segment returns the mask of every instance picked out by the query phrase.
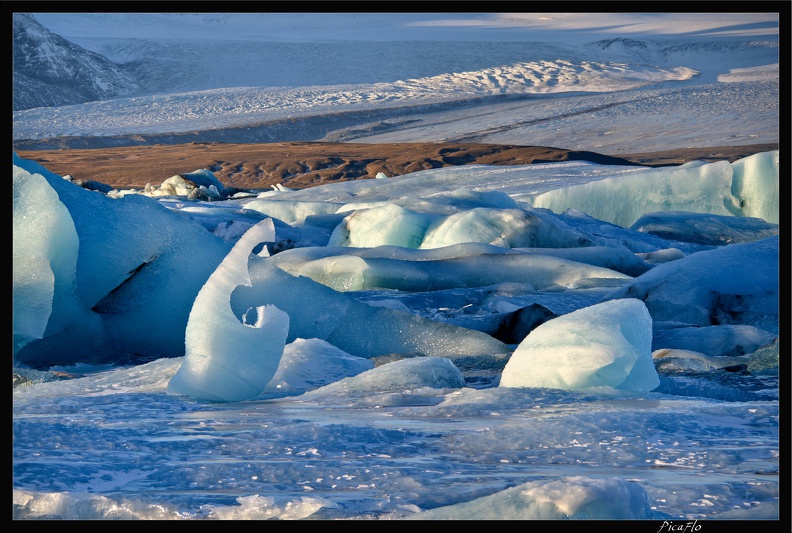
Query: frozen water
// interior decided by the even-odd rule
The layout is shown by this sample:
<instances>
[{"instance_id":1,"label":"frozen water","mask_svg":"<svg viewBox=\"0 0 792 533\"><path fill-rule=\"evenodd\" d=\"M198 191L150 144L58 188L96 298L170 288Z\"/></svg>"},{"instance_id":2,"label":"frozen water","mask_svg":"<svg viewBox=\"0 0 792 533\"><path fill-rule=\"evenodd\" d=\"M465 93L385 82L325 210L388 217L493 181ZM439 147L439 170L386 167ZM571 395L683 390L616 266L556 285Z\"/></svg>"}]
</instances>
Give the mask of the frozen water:
<instances>
[{"instance_id":1,"label":"frozen water","mask_svg":"<svg viewBox=\"0 0 792 533\"><path fill-rule=\"evenodd\" d=\"M779 237L775 236L749 243L742 243L694 253L678 260L658 265L651 270L614 291L610 298L638 298L644 301L655 321L672 322L703 326L726 324L739 324L752 325L774 332L778 329L777 319L779 307L778 292L778 257ZM745 257L751 256L750 275L746 275Z\"/></svg>"},{"instance_id":2,"label":"frozen water","mask_svg":"<svg viewBox=\"0 0 792 533\"><path fill-rule=\"evenodd\" d=\"M575 476L547 482L530 482L469 502L435 509L413 517L418 519L439 520L444 519L499 520L507 516L514 520L605 519L657 519L657 515L651 510L648 496L642 488L634 482L617 479L592 479L581 476Z\"/></svg>"},{"instance_id":3,"label":"frozen water","mask_svg":"<svg viewBox=\"0 0 792 533\"><path fill-rule=\"evenodd\" d=\"M619 299L591 306L553 319L540 325L520 343L503 370L500 381L500 387L536 387L578 390L601 387L632 391L650 392L660 384L652 360L652 318L641 300L633 299Z\"/></svg>"},{"instance_id":4,"label":"frozen water","mask_svg":"<svg viewBox=\"0 0 792 533\"><path fill-rule=\"evenodd\" d=\"M630 228L634 230L660 236L666 239L678 241L708 245L714 245L749 242L776 235L779 229L777 224L770 223L759 218L726 216L701 213L679 212L669 211L642 215Z\"/></svg>"},{"instance_id":5,"label":"frozen water","mask_svg":"<svg viewBox=\"0 0 792 533\"><path fill-rule=\"evenodd\" d=\"M356 247L374 247L382 245L390 245L411 248L418 248L423 241L427 229L431 222L433 217L413 212L396 205L387 205L380 207L374 207L353 212L345 218L342 223L338 225L331 235L328 245L340 245Z\"/></svg>"},{"instance_id":6,"label":"frozen water","mask_svg":"<svg viewBox=\"0 0 792 533\"><path fill-rule=\"evenodd\" d=\"M676 348L685 347L712 356L738 356L752 353L758 349L771 343L776 339L775 335L752 326L744 325L716 325L718 326L695 327L677 327L656 331L653 338L653 349L664 348Z\"/></svg>"},{"instance_id":7,"label":"frozen water","mask_svg":"<svg viewBox=\"0 0 792 533\"><path fill-rule=\"evenodd\" d=\"M76 254L76 270L74 274L59 266L56 272L65 276L54 281L62 294L53 306L49 326L51 333L34 345L29 343L18 352L17 359L30 364L53 363L53 352L58 354L59 363L80 362L90 357L116 359L130 353L175 356L184 354L184 331L191 306L198 292L209 276L230 249L228 244L188 218L167 209L144 195L127 195L120 199L111 199L99 193L80 188L31 161L13 156L21 180L35 180L53 190L58 203L36 205L36 211L56 210L59 203L66 207L80 243L64 238L53 251L60 251L56 261L64 261L63 254ZM64 288L71 283L77 284L70 298Z\"/></svg>"},{"instance_id":8,"label":"frozen water","mask_svg":"<svg viewBox=\"0 0 792 533\"><path fill-rule=\"evenodd\" d=\"M740 207L740 200L732 195L732 165L727 162L707 164L698 162L686 164L672 170L666 169L604 179L537 194L531 205L561 212L569 208L578 209L596 218L626 227L631 226L641 215L657 211L681 211L727 215L737 214Z\"/></svg>"},{"instance_id":9,"label":"frozen water","mask_svg":"<svg viewBox=\"0 0 792 533\"><path fill-rule=\"evenodd\" d=\"M63 323L69 315L75 313L79 308L75 303L78 238L74 223L67 208L60 202L57 195L42 176L15 166L13 176L13 273L14 355L31 340L43 338L48 329L49 336L65 328Z\"/></svg>"},{"instance_id":10,"label":"frozen water","mask_svg":"<svg viewBox=\"0 0 792 533\"><path fill-rule=\"evenodd\" d=\"M251 286L247 264L249 255L261 242L274 240L274 226L270 218L249 229L217 268L199 292L192 307L185 332L185 360L177 373L169 383L168 392L217 401L240 401L250 399L261 393L277 371L289 330L289 316L276 307L265 305L247 309L241 316L234 315L231 306L231 295L238 286Z\"/></svg>"},{"instance_id":11,"label":"frozen water","mask_svg":"<svg viewBox=\"0 0 792 533\"><path fill-rule=\"evenodd\" d=\"M460 166L296 190L281 186L266 193L224 191L206 168L139 191L86 190L34 163L14 157L14 261L13 517L19 519L545 519L654 520L651 531L696 520L763 520L768 528L785 513L779 479L781 456L779 277L779 225L780 153L776 150L737 161L652 169L568 161L506 167ZM42 20L90 48L136 66L150 83L151 95L15 113L14 139L70 134L95 136L240 126L264 120L258 140L311 139L404 142L470 141L544 145L605 153L778 142L778 14L377 14L248 16L164 14L149 16L41 13ZM550 373L581 346L590 353L567 369L586 390L502 385L513 368ZM202 377L194 396L167 393L201 352L216 362L242 362ZM543 368L531 364L527 349L544 331L553 331L558 345ZM422 222L448 226L436 249L416 245ZM630 226L649 214L673 231L656 235ZM365 285L367 271L390 283L410 281L410 291ZM362 244L327 246L334 231L348 229ZM285 271L292 269L332 283L348 279L344 292ZM434 290L420 279L443 280L446 288ZM234 386L240 373L256 385ZM561 202L552 206L533 205L540 198ZM381 227L354 226L366 218Z\"/></svg>"},{"instance_id":12,"label":"frozen water","mask_svg":"<svg viewBox=\"0 0 792 533\"><path fill-rule=\"evenodd\" d=\"M277 371L259 397L277 397L287 395L298 395L313 389L336 382L344 378L353 376L374 368L374 362L370 359L353 356L320 339L296 339L285 347Z\"/></svg>"},{"instance_id":13,"label":"frozen water","mask_svg":"<svg viewBox=\"0 0 792 533\"><path fill-rule=\"evenodd\" d=\"M779 152L766 152L741 159L733 164L733 183L732 187L735 195L741 199L741 209L744 216L760 218L770 223L779 223L779 217L778 192L779 188Z\"/></svg>"},{"instance_id":14,"label":"frozen water","mask_svg":"<svg viewBox=\"0 0 792 533\"><path fill-rule=\"evenodd\" d=\"M274 263L294 275L305 276L339 291L356 291L374 289L389 289L410 292L415 292L488 286L507 282L524 284L536 289L591 287L601 283L611 286L616 283L633 279L628 275L606 268L541 254L521 253L481 253L463 257L434 260L403 260L390 258L360 257L353 255L334 255L303 262L275 259Z\"/></svg>"},{"instance_id":15,"label":"frozen water","mask_svg":"<svg viewBox=\"0 0 792 533\"><path fill-rule=\"evenodd\" d=\"M35 187L42 200L14 205L31 225L44 213L71 217L78 239L76 283L92 272L113 296L90 309L84 301L99 289L89 284L73 299L101 320L96 337L75 340L69 361L58 336L29 339L18 354L35 354L40 372L16 358L14 398L14 513L19 518L372 518L462 518L485 507L518 517L644 519L769 518L778 517L778 275L779 239L748 230L739 244L686 242L618 226L571 208L559 214L525 205L526 191L573 185L572 170L603 175L631 172L592 164L538 164L509 170L503 183L499 169L479 167L279 192L292 206L331 199L350 211L307 216L294 226L245 207L255 197L207 201L88 191L17 157L15 188ZM535 223L546 247L513 248L482 242L465 242L436 248L325 246L330 234L351 213L375 213L387 205L440 220L468 211L520 213ZM533 379L563 367L564 357L583 346L591 357L575 359L565 373L578 381L570 383L508 385L510 369L521 368ZM180 389L179 382L201 352L228 366ZM558 344L545 365L532 364L526 354L544 327ZM669 214L677 238L713 227L698 224L702 214ZM511 198L460 193L475 183ZM155 253L151 265L122 276L145 253ZM327 283L349 282L342 293L297 273L301 270ZM740 228L746 220L719 215L720 227ZM613 501L608 491L622 491L632 499ZM171 341L174 357L157 358ZM184 277L207 276L199 287ZM116 363L99 368L96 355ZM369 273L379 276L372 286L363 283ZM245 363L269 361L246 371Z\"/></svg>"}]
</instances>

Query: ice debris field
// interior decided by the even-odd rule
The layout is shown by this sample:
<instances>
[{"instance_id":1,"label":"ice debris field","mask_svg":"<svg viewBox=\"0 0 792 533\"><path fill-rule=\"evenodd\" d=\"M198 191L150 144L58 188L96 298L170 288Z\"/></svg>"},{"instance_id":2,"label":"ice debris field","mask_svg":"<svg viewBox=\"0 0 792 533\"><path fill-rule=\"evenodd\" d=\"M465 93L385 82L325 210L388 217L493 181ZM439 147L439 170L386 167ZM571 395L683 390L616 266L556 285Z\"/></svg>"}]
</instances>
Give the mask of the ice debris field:
<instances>
[{"instance_id":1,"label":"ice debris field","mask_svg":"<svg viewBox=\"0 0 792 533\"><path fill-rule=\"evenodd\" d=\"M196 170L142 190L115 191L96 183L83 188L33 162L14 156L13 190L14 432L13 498L15 518L308 519L777 519L779 512L779 155L778 151L757 154L732 163L699 161L676 167L607 166L578 161L509 167L462 166L294 190L244 191L225 188L209 170Z\"/></svg>"}]
</instances>

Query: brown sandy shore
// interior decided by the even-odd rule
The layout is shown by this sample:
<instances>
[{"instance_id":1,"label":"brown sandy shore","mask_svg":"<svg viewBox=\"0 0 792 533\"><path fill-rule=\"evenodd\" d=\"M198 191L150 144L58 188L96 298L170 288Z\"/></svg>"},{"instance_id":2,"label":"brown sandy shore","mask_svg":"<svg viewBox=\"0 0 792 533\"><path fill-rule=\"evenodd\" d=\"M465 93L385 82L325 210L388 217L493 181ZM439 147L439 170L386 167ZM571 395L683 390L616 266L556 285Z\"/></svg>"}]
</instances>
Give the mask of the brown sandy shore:
<instances>
[{"instance_id":1,"label":"brown sandy shore","mask_svg":"<svg viewBox=\"0 0 792 533\"><path fill-rule=\"evenodd\" d=\"M414 143L380 144L308 142L282 142L257 144L197 143L86 149L41 150L16 150L21 158L36 161L57 174L70 175L75 179L96 181L118 188L143 188L148 183L158 185L171 176L208 168L224 185L241 189L267 189L279 183L291 188L299 189L331 182L375 177L379 171L391 177L426 169L465 164L516 165L572 160L584 160L608 165L633 164L652 166L676 165L695 160L715 161L722 160L733 161L756 153L778 149L778 144L771 144L681 149L661 152L612 156L584 151L574 151L551 147L461 143Z\"/></svg>"}]
</instances>

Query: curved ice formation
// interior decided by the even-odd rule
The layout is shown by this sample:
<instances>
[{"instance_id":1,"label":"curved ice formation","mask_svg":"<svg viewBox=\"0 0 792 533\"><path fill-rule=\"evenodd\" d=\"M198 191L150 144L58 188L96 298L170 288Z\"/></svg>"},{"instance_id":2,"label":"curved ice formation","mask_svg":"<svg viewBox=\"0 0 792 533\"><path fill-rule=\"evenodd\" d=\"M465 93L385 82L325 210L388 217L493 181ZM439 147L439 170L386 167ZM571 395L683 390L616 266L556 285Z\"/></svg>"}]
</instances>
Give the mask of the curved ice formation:
<instances>
[{"instance_id":1,"label":"curved ice formation","mask_svg":"<svg viewBox=\"0 0 792 533\"><path fill-rule=\"evenodd\" d=\"M615 389L642 392L651 391L659 385L659 379L652 361L652 319L642 301L635 299L621 299L593 305L553 319L538 326L519 345L503 370L500 387L537 387L579 390L595 387L610 387Z\"/></svg>"},{"instance_id":2,"label":"curved ice formation","mask_svg":"<svg viewBox=\"0 0 792 533\"><path fill-rule=\"evenodd\" d=\"M576 476L548 480L532 481L471 501L425 511L408 517L415 520L437 520L448 519L497 520L506 517L517 520L543 519L548 520L576 519L591 520L640 519L654 518L648 495L643 487L635 482L614 478L601 479Z\"/></svg>"},{"instance_id":3,"label":"curved ice formation","mask_svg":"<svg viewBox=\"0 0 792 533\"><path fill-rule=\"evenodd\" d=\"M272 219L267 219L254 226L244 234L211 276L196 298L189 318L185 335L186 354L183 363L168 385L168 392L216 401L241 401L255 397L261 392L276 373L282 355L289 329L289 316L271 304L248 308L241 317L234 315L230 303L232 293L239 285L250 286L251 282L248 266L248 259L254 248L262 242L274 240L274 228Z\"/></svg>"},{"instance_id":4,"label":"curved ice formation","mask_svg":"<svg viewBox=\"0 0 792 533\"><path fill-rule=\"evenodd\" d=\"M250 263L251 287L239 286L232 295L231 304L238 314L261 305L275 305L290 316L289 343L298 338L316 338L324 340L352 355L366 358L396 353L411 353L423 355L448 357L508 353L508 346L484 333L431 320L393 309L373 307L345 293L335 291L306 277L291 275L272 263L270 258L266 259L253 257Z\"/></svg>"}]
</instances>

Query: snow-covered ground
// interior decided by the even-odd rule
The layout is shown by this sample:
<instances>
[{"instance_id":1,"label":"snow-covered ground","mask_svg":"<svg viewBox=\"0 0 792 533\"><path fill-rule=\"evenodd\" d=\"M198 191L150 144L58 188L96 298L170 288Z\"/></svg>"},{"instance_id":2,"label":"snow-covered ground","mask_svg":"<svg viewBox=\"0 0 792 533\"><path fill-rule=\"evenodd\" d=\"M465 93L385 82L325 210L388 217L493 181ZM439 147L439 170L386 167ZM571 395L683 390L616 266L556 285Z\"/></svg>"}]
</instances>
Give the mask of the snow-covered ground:
<instances>
[{"instance_id":1,"label":"snow-covered ground","mask_svg":"<svg viewBox=\"0 0 792 533\"><path fill-rule=\"evenodd\" d=\"M86 48L133 67L142 81L140 95L70 106L26 110L14 113L14 139L39 139L59 136L124 135L195 131L255 125L312 117L312 122L274 139L262 132L262 141L322 140L368 142L466 141L551 146L615 154L687 147L778 142L779 61L777 15L634 15L615 17L604 31L595 24L602 16L559 14L534 15L465 15L454 22L445 16L365 14L349 18L332 15L258 16L245 21L231 15L217 18L153 16L123 23L96 15L36 14L41 23ZM316 127L318 115L333 120L350 111L369 111L330 131ZM428 108L425 104L447 104L447 109ZM174 29L163 35L165 23Z\"/></svg>"},{"instance_id":2,"label":"snow-covered ground","mask_svg":"<svg viewBox=\"0 0 792 533\"><path fill-rule=\"evenodd\" d=\"M251 193L229 191L207 170L195 169L144 191L86 191L32 161L13 157L14 372L13 409L13 517L21 519L563 519L648 520L650 531L697 530L705 519L763 520L770 527L786 514L781 488L779 264L780 153L774 150L739 160L654 169L573 161L509 167L461 166L307 188ZM595 126L593 117L613 116L606 131L660 124L670 108L692 119L649 138L672 149L689 137L705 144L715 130L748 133L778 122L778 81L733 81L775 72L765 46L761 61L714 65L704 86L693 78L605 93L524 95L464 109L421 115L415 133L447 135L455 118L466 135L504 133L511 113L522 127L555 122L560 130ZM604 31L602 15L439 15L420 23L414 16L278 17L270 39L291 45L297 26L318 41L323 29L376 41L402 22L405 39L429 27L438 38L485 29L517 44L526 31L576 46L604 36L772 40L773 15L611 15ZM136 119L152 128L173 121L197 121L220 107L195 105L202 96L236 94L226 110L245 105L266 115L265 101L310 109L308 94L399 98L397 87L434 99L430 84L401 75L402 84L373 79L307 87L243 89L208 87L140 97L141 107L173 102L137 116L131 98L49 110L54 127L106 135ZM108 34L146 39L164 20L175 40L187 36L171 17L143 19L54 14L41 18L85 45L107 46ZM705 73L706 58L686 64L617 67L612 57L591 70L553 58L546 71L565 83L635 84L635 76L677 76L691 68ZM526 89L528 57L504 70L485 64L420 75L480 94L495 89L492 80L458 73L483 72ZM15 114L15 129L36 121L44 131L46 109ZM206 17L185 16L187 34L206 37ZM567 132L569 142L589 139L592 130ZM231 24L235 16L212 18L215 30ZM92 111L95 123L75 121L80 111Z\"/></svg>"}]
</instances>

